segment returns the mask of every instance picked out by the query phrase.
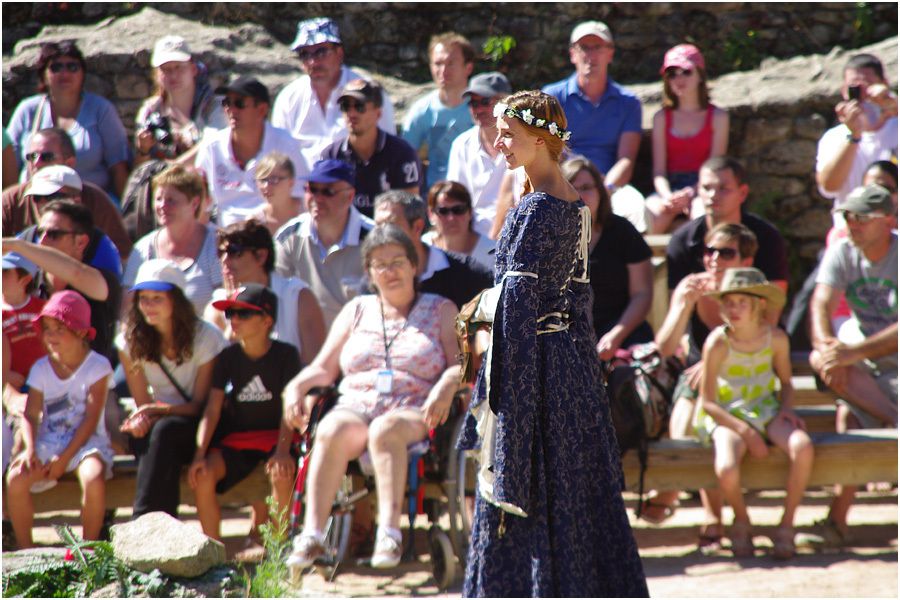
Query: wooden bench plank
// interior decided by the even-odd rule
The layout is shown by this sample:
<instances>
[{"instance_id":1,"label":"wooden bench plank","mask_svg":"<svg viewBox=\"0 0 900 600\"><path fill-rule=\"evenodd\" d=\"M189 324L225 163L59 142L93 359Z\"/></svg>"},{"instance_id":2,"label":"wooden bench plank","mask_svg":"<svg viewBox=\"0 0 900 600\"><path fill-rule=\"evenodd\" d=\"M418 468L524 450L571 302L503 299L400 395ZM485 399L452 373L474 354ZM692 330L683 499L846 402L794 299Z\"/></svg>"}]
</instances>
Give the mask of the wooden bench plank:
<instances>
[{"instance_id":1,"label":"wooden bench plank","mask_svg":"<svg viewBox=\"0 0 900 600\"><path fill-rule=\"evenodd\" d=\"M809 486L814 487L839 483L860 485L872 481L884 481L897 482L897 429L876 429L872 430L857 430L843 434L822 432L811 434L816 445L816 456ZM712 467L713 456L712 449L702 447L698 442L690 440L662 440L651 445L645 480L644 489L671 489L692 490L718 486ZM741 478L743 486L748 489L783 489L787 478L788 464L786 455L776 448L770 448L769 456L764 459L757 459L747 456L743 462ZM638 488L639 464L637 453L630 450L622 460L627 488L635 492Z\"/></svg>"},{"instance_id":2,"label":"wooden bench plank","mask_svg":"<svg viewBox=\"0 0 900 600\"><path fill-rule=\"evenodd\" d=\"M818 390L813 375L794 375L791 380L795 390L795 406L824 405L834 404L836 396L829 390Z\"/></svg>"},{"instance_id":3,"label":"wooden bench plank","mask_svg":"<svg viewBox=\"0 0 900 600\"><path fill-rule=\"evenodd\" d=\"M835 432L836 405L832 404L830 405L804 406L800 406L796 408L796 412L805 422L808 432Z\"/></svg>"}]
</instances>

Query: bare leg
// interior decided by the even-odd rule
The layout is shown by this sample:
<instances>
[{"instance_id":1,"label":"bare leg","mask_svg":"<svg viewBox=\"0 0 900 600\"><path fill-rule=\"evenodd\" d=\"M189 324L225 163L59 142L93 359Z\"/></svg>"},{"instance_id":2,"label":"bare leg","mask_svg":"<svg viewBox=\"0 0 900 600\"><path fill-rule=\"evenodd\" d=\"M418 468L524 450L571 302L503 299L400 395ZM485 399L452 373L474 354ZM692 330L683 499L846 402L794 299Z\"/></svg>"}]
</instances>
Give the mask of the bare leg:
<instances>
[{"instance_id":1,"label":"bare leg","mask_svg":"<svg viewBox=\"0 0 900 600\"><path fill-rule=\"evenodd\" d=\"M82 539L87 540L98 540L103 525L104 515L106 506L105 501L105 465L99 457L92 455L82 460L76 470L82 491L81 503L82 507Z\"/></svg>"},{"instance_id":2,"label":"bare leg","mask_svg":"<svg viewBox=\"0 0 900 600\"><path fill-rule=\"evenodd\" d=\"M734 522L749 523L749 518L744 501L740 480L740 464L747 449L746 444L736 432L726 427L720 426L713 431L713 439L715 452L714 467L725 500L731 505L734 512Z\"/></svg>"},{"instance_id":3,"label":"bare leg","mask_svg":"<svg viewBox=\"0 0 900 600\"><path fill-rule=\"evenodd\" d=\"M857 486L841 485L835 485L835 497L831 504L829 512L829 518L845 536L848 532L848 514L853 502ZM837 408L836 421L836 432L843 433L855 429L861 428L861 424L846 405L839 404Z\"/></svg>"},{"instance_id":4,"label":"bare leg","mask_svg":"<svg viewBox=\"0 0 900 600\"><path fill-rule=\"evenodd\" d=\"M792 529L796 510L806 489L812 469L814 457L814 450L812 442L807 433L782 419L776 419L770 423L767 429L768 438L788 455L790 462L783 515L779 527Z\"/></svg>"},{"instance_id":5,"label":"bare leg","mask_svg":"<svg viewBox=\"0 0 900 600\"><path fill-rule=\"evenodd\" d=\"M215 485L226 476L226 466L221 454L216 450L211 450L205 459L206 468L198 477L197 487L194 489L196 508L203 532L211 538L221 541L221 510L216 495Z\"/></svg>"},{"instance_id":6,"label":"bare leg","mask_svg":"<svg viewBox=\"0 0 900 600\"><path fill-rule=\"evenodd\" d=\"M370 427L369 449L376 475L376 486L379 500L378 515L378 522L381 527L399 528L400 513L406 482L408 454L407 446L425 438L427 431L422 415L419 411L405 410L392 412L374 419Z\"/></svg>"},{"instance_id":7,"label":"bare leg","mask_svg":"<svg viewBox=\"0 0 900 600\"><path fill-rule=\"evenodd\" d=\"M13 464L7 474L6 497L5 505L14 530L19 550L33 547L32 531L34 516L34 508L30 487L36 482L44 478L40 469L26 470L20 465Z\"/></svg>"},{"instance_id":8,"label":"bare leg","mask_svg":"<svg viewBox=\"0 0 900 600\"><path fill-rule=\"evenodd\" d=\"M295 479L295 471L293 468L290 473L280 476L273 474L269 474L269 479L273 497L275 502L275 510L277 515L282 515L284 519L289 519L288 513L293 492ZM263 506L263 510L260 512L264 518L268 513L267 507Z\"/></svg>"},{"instance_id":9,"label":"bare leg","mask_svg":"<svg viewBox=\"0 0 900 600\"><path fill-rule=\"evenodd\" d=\"M898 423L897 405L888 398L875 379L868 371L858 365L852 365L848 367L840 367L847 371L846 384L837 386L829 384L832 390L841 397L892 427L896 428ZM827 378L822 374L822 364L820 355L815 350L810 353L810 364L828 384Z\"/></svg>"},{"instance_id":10,"label":"bare leg","mask_svg":"<svg viewBox=\"0 0 900 600\"><path fill-rule=\"evenodd\" d=\"M671 439L692 439L694 434L693 419L696 403L688 397L679 397L675 402L672 409L669 422L669 435ZM678 501L679 490L661 490L651 497L654 505L647 507L644 511L654 510L654 516L663 518L666 506L671 507Z\"/></svg>"},{"instance_id":11,"label":"bare leg","mask_svg":"<svg viewBox=\"0 0 900 600\"><path fill-rule=\"evenodd\" d=\"M365 449L368 436L368 426L360 416L346 410L334 409L326 415L318 426L308 474L307 501L304 523L304 530L309 531L322 531L330 514L333 502L350 461L360 456Z\"/></svg>"}]
</instances>

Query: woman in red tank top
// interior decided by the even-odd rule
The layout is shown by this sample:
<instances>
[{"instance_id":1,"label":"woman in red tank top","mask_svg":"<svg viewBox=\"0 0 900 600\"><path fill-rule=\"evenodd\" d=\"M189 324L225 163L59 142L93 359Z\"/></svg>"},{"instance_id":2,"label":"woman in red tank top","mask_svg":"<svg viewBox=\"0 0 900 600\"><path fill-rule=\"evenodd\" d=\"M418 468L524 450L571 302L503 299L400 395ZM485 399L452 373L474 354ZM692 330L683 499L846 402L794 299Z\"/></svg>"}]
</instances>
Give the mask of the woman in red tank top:
<instances>
[{"instance_id":1,"label":"woman in red tank top","mask_svg":"<svg viewBox=\"0 0 900 600\"><path fill-rule=\"evenodd\" d=\"M683 221L682 215L689 217L700 167L708 158L724 155L727 149L729 122L727 112L712 105L709 100L704 58L698 49L690 44L681 44L667 51L661 71L663 78L663 108L654 115L652 136L653 144L653 166L655 194L647 199L647 207L652 215L650 227L652 233L665 233Z\"/></svg>"}]
</instances>

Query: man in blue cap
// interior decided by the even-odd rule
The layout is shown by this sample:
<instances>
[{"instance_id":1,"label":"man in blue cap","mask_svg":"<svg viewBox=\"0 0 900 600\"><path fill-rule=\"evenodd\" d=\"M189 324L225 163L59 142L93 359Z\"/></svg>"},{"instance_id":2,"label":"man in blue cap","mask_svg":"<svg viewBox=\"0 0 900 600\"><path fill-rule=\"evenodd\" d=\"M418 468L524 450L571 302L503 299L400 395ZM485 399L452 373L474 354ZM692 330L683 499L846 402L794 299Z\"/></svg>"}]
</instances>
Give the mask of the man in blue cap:
<instances>
[{"instance_id":1,"label":"man in blue cap","mask_svg":"<svg viewBox=\"0 0 900 600\"><path fill-rule=\"evenodd\" d=\"M346 136L346 129L338 105L338 95L347 83L361 77L359 73L344 65L344 51L336 22L328 18L319 17L298 22L297 36L291 46L301 63L304 74L286 86L276 98L272 112L272 124L289 131L291 135L300 141L301 151L309 165L320 158L322 150L333 142ZM396 133L393 107L389 98L384 93L379 127L390 133Z\"/></svg>"},{"instance_id":2,"label":"man in blue cap","mask_svg":"<svg viewBox=\"0 0 900 600\"><path fill-rule=\"evenodd\" d=\"M298 277L309 284L321 307L327 330L345 303L357 294L364 275L360 248L365 235L373 228L373 223L352 206L355 193L355 173L352 165L340 160L328 159L316 162L307 180L305 200L309 211L287 222L276 234L276 270L280 275Z\"/></svg>"}]
</instances>

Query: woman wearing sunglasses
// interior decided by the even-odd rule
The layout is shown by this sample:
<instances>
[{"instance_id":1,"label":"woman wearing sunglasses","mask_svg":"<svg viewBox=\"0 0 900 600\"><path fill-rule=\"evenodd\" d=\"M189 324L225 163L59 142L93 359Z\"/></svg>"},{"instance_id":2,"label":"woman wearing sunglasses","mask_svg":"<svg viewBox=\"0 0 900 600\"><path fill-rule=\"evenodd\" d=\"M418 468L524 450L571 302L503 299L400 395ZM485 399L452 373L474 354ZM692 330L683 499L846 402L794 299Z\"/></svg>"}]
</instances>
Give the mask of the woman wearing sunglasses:
<instances>
[{"instance_id":1,"label":"woman wearing sunglasses","mask_svg":"<svg viewBox=\"0 0 900 600\"><path fill-rule=\"evenodd\" d=\"M145 100L136 117L136 164L151 160L178 160L184 162L191 160L201 136L206 128L222 129L228 125L220 103L215 100L213 89L208 80L208 70L203 63L194 59L186 41L181 36L169 35L159 39L155 44L151 59L156 87L153 95Z\"/></svg>"},{"instance_id":2,"label":"woman wearing sunglasses","mask_svg":"<svg viewBox=\"0 0 900 600\"><path fill-rule=\"evenodd\" d=\"M213 291L222 285L222 274L216 251L216 227L202 222L199 217L203 211L207 197L205 184L201 175L192 169L175 164L153 177L154 199L154 210L159 227L146 235L136 242L127 262L123 279L123 286L133 285L140 267L147 259L162 258L170 260L183 272L186 282L184 288L185 295L194 306L197 314L201 314L212 296ZM125 305L130 304L130 298L125 298Z\"/></svg>"},{"instance_id":3,"label":"woman wearing sunglasses","mask_svg":"<svg viewBox=\"0 0 900 600\"><path fill-rule=\"evenodd\" d=\"M696 47L690 44L680 44L667 51L660 72L663 76L663 108L654 115L652 132L654 185L656 193L647 198L647 207L651 215L650 233L665 233L673 230L691 216L691 205L696 192L699 168L709 158L724 155L728 149L729 119L727 112L710 103L704 57Z\"/></svg>"},{"instance_id":4,"label":"woman wearing sunglasses","mask_svg":"<svg viewBox=\"0 0 900 600\"><path fill-rule=\"evenodd\" d=\"M108 100L84 90L87 63L74 41L42 43L35 67L39 74L38 94L25 99L16 107L8 128L16 153L23 167L31 136L38 130L59 126L69 134L76 149L76 170L82 179L103 188L117 203L123 192L128 174L129 151L126 133L115 108ZM21 168L20 182L25 180L25 169Z\"/></svg>"},{"instance_id":5,"label":"woman wearing sunglasses","mask_svg":"<svg viewBox=\"0 0 900 600\"><path fill-rule=\"evenodd\" d=\"M122 333L117 336L116 344L129 388L138 409L121 425L121 430L129 435L131 449L139 462L133 513L135 518L152 511L163 511L176 517L180 498L180 480L182 467L191 464L196 448L195 438L199 418L203 413L211 385L215 358L227 344L218 328L200 319L185 294L186 280L181 268L168 260L156 258L143 262L135 279Z\"/></svg>"},{"instance_id":6,"label":"woman wearing sunglasses","mask_svg":"<svg viewBox=\"0 0 900 600\"><path fill-rule=\"evenodd\" d=\"M443 180L435 183L429 190L427 200L429 221L434 228L421 236L423 242L444 250L471 257L493 271L495 261L495 250L496 242L482 235L473 229L472 201L468 190L461 183Z\"/></svg>"}]
</instances>

